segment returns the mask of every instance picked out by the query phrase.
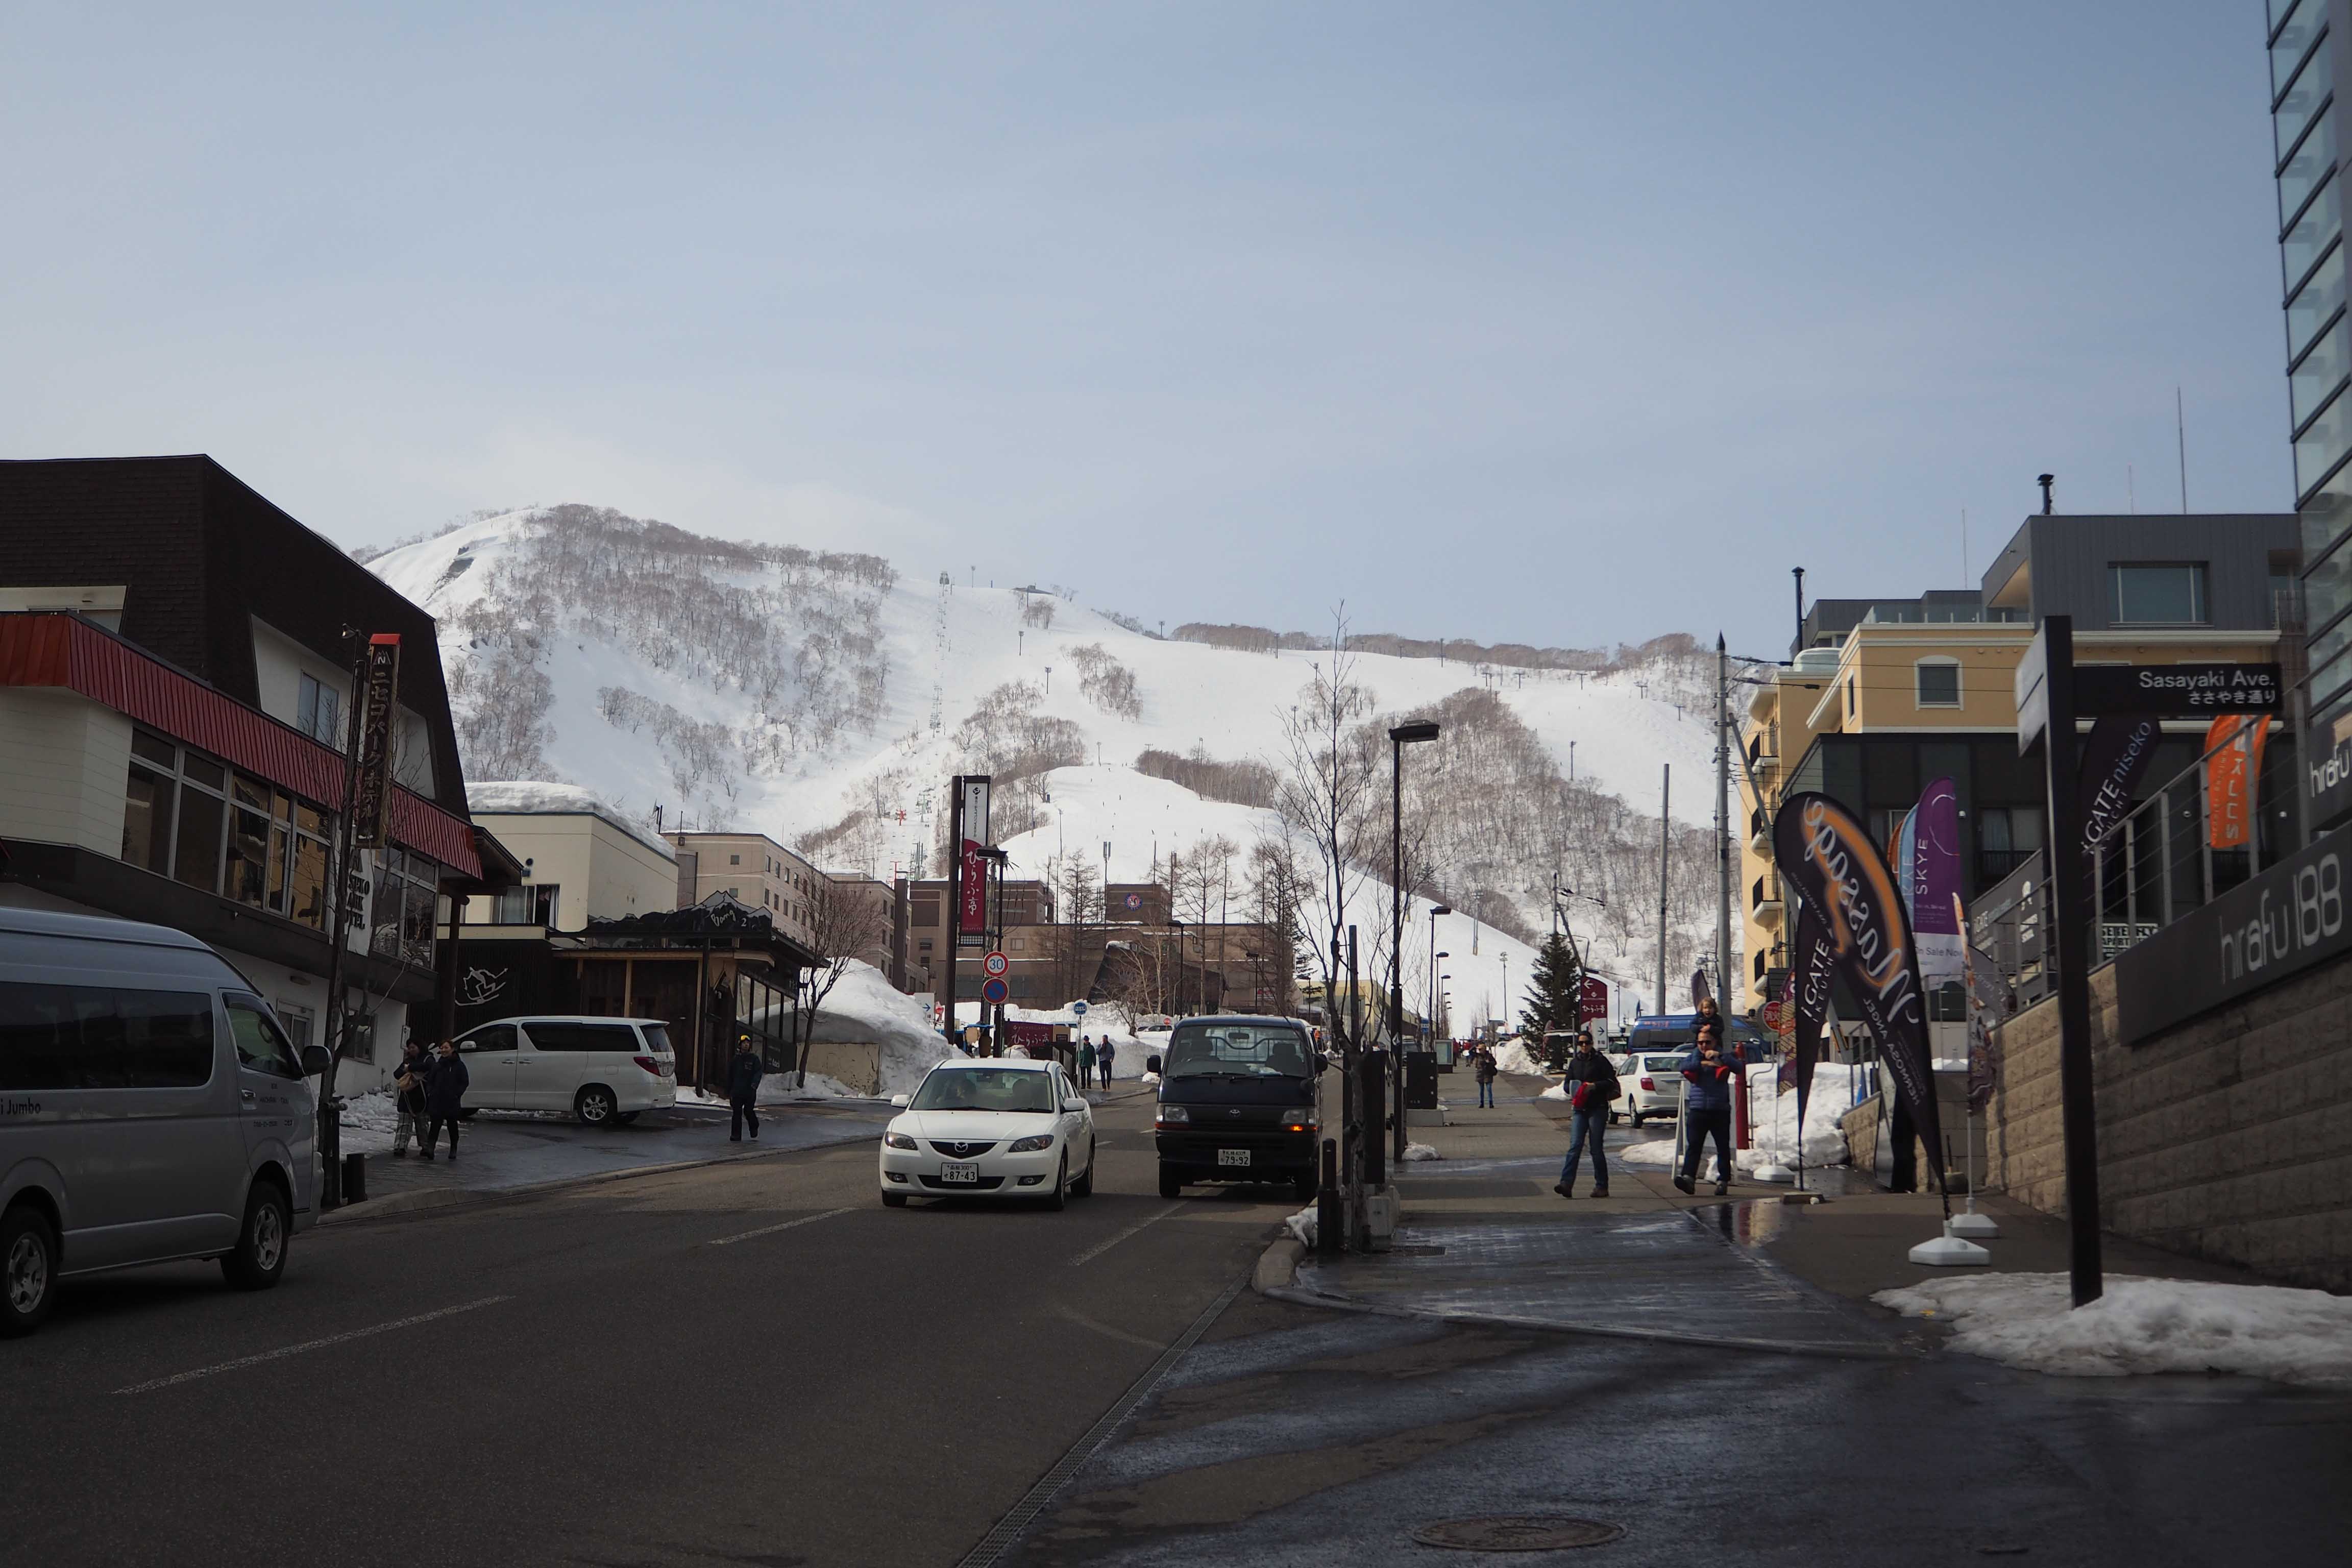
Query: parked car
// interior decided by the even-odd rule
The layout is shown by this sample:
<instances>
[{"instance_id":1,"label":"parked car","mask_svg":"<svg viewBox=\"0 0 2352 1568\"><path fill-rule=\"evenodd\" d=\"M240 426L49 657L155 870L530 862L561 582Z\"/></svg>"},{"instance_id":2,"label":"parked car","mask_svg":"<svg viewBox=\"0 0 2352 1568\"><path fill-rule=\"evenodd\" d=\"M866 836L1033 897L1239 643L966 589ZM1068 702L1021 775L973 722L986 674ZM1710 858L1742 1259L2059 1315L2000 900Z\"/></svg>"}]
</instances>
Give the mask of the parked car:
<instances>
[{"instance_id":1,"label":"parked car","mask_svg":"<svg viewBox=\"0 0 2352 1568\"><path fill-rule=\"evenodd\" d=\"M53 1309L58 1280L127 1267L193 1258L217 1258L231 1286L265 1289L281 1278L290 1237L316 1217L315 1101L306 1079L329 1065L320 1047L298 1054L268 1006L233 966L203 942L176 931L127 921L0 908L0 1336L30 1333Z\"/></svg>"},{"instance_id":2,"label":"parked car","mask_svg":"<svg viewBox=\"0 0 2352 1568\"><path fill-rule=\"evenodd\" d=\"M677 1098L675 1054L663 1020L580 1016L539 1016L504 1019L481 1025L457 1038L457 1050L468 1068L466 1110L567 1110L588 1126L628 1125L646 1110L674 1105Z\"/></svg>"},{"instance_id":3,"label":"parked car","mask_svg":"<svg viewBox=\"0 0 2352 1568\"><path fill-rule=\"evenodd\" d=\"M885 1207L903 1207L911 1196L941 1197L980 1194L1038 1199L1055 1211L1093 1191L1096 1145L1091 1106L1057 1061L1009 1058L945 1062L932 1068L914 1093L892 1100L901 1112L886 1127L879 1155L880 1196Z\"/></svg>"},{"instance_id":4,"label":"parked car","mask_svg":"<svg viewBox=\"0 0 2352 1568\"><path fill-rule=\"evenodd\" d=\"M1321 1058L1299 1021L1282 1017L1216 1016L1184 1020L1171 1034L1155 1122L1160 1194L1178 1198L1186 1184L1276 1181L1289 1184L1299 1202L1312 1200L1318 1186L1319 1116L1317 1094Z\"/></svg>"},{"instance_id":5,"label":"parked car","mask_svg":"<svg viewBox=\"0 0 2352 1568\"><path fill-rule=\"evenodd\" d=\"M1678 1113L1685 1081L1679 1076L1685 1052L1629 1052L1619 1070L1622 1093L1619 1106L1637 1129L1650 1117L1662 1116L1672 1120Z\"/></svg>"}]
</instances>

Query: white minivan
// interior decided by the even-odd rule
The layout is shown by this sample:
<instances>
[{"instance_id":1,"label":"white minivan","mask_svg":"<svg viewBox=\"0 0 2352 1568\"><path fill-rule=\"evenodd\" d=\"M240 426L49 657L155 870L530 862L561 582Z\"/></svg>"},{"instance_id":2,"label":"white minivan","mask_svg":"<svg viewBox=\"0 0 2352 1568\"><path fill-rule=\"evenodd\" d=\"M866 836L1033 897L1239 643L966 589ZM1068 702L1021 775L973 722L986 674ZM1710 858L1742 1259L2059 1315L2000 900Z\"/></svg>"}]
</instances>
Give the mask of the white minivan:
<instances>
[{"instance_id":1,"label":"white minivan","mask_svg":"<svg viewBox=\"0 0 2352 1568\"><path fill-rule=\"evenodd\" d=\"M268 1005L230 963L186 933L135 921L0 907L0 1336L31 1332L52 1309L59 1279L185 1258L217 1258L232 1286L266 1289L281 1277L289 1237L316 1215L315 1101L306 1079L326 1069L322 1047L297 1053Z\"/></svg>"},{"instance_id":2,"label":"white minivan","mask_svg":"<svg viewBox=\"0 0 2352 1568\"><path fill-rule=\"evenodd\" d=\"M630 1124L645 1110L676 1104L675 1053L664 1020L581 1016L531 1016L483 1023L457 1037L455 1046L469 1074L464 1109L568 1111L591 1127Z\"/></svg>"}]
</instances>

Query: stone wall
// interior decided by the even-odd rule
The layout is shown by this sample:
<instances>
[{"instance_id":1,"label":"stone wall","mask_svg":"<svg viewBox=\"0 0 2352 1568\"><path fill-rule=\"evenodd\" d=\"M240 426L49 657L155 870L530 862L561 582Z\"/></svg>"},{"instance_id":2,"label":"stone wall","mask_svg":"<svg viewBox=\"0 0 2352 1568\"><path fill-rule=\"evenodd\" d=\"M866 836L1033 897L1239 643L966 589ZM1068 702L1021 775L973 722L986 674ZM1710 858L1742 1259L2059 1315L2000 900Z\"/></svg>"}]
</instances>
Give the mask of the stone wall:
<instances>
[{"instance_id":1,"label":"stone wall","mask_svg":"<svg viewBox=\"0 0 2352 1568\"><path fill-rule=\"evenodd\" d=\"M2352 1291L2352 960L2338 960L2182 1025L2137 1048L2116 1044L2115 966L2094 971L2090 985L2103 1228L2175 1251L2246 1267L2289 1282ZM1990 1115L1989 1182L2037 1209L2065 1212L2055 998L2022 1012L2000 1029L2000 1073Z\"/></svg>"}]
</instances>

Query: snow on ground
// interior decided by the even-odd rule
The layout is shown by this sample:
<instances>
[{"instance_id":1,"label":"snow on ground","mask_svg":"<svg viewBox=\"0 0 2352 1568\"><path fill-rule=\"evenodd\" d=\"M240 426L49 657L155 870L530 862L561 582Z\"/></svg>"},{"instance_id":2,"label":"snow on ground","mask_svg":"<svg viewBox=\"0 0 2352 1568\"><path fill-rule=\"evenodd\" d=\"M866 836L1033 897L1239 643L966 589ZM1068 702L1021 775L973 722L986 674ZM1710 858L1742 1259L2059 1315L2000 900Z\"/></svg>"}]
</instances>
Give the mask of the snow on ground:
<instances>
[{"instance_id":1,"label":"snow on ground","mask_svg":"<svg viewBox=\"0 0 2352 1568\"><path fill-rule=\"evenodd\" d=\"M342 1153L379 1153L387 1152L393 1147L397 1114L393 1092L389 1087L362 1095L348 1097L340 1116L340 1144Z\"/></svg>"},{"instance_id":2,"label":"snow on ground","mask_svg":"<svg viewBox=\"0 0 2352 1568\"><path fill-rule=\"evenodd\" d=\"M1943 1280L1877 1293L1873 1300L1909 1316L1937 1318L1954 1324L1953 1348L2022 1368L2058 1375L2116 1376L2147 1373L2231 1373L2327 1388L2352 1388L2352 1300L2321 1291L2109 1275L2099 1300L2073 1310L2067 1275L2007 1273Z\"/></svg>"},{"instance_id":3,"label":"snow on ground","mask_svg":"<svg viewBox=\"0 0 2352 1568\"><path fill-rule=\"evenodd\" d=\"M1794 1166L1798 1154L1797 1098L1793 1090L1783 1095L1777 1091L1777 1070L1771 1063L1751 1067L1748 1074L1749 1148L1735 1152L1735 1166L1744 1173L1769 1163ZM1848 1155L1840 1120L1849 1109L1844 1074L1817 1070L1806 1110L1802 1162L1809 1168L1843 1163Z\"/></svg>"},{"instance_id":4,"label":"snow on ground","mask_svg":"<svg viewBox=\"0 0 2352 1568\"><path fill-rule=\"evenodd\" d=\"M1308 1250L1313 1250L1317 1244L1318 1208L1318 1205L1311 1204L1283 1220L1284 1227Z\"/></svg>"},{"instance_id":5,"label":"snow on ground","mask_svg":"<svg viewBox=\"0 0 2352 1568\"><path fill-rule=\"evenodd\" d=\"M1443 1156L1433 1146L1417 1142L1408 1142L1402 1157L1406 1162L1426 1162L1441 1160Z\"/></svg>"},{"instance_id":6,"label":"snow on ground","mask_svg":"<svg viewBox=\"0 0 2352 1568\"><path fill-rule=\"evenodd\" d=\"M1513 1037L1495 1047L1494 1053L1498 1071L1528 1076L1539 1076L1547 1072L1543 1063L1521 1038Z\"/></svg>"},{"instance_id":7,"label":"snow on ground","mask_svg":"<svg viewBox=\"0 0 2352 1568\"><path fill-rule=\"evenodd\" d=\"M1608 1157L1628 1164L1668 1168L1675 1164L1675 1138L1671 1131L1662 1138L1646 1137L1620 1143L1612 1142L1607 1146Z\"/></svg>"},{"instance_id":8,"label":"snow on ground","mask_svg":"<svg viewBox=\"0 0 2352 1568\"><path fill-rule=\"evenodd\" d=\"M1569 1097L1564 1082L1551 1085L1540 1092L1538 1098L1549 1100L1564 1100Z\"/></svg>"},{"instance_id":9,"label":"snow on ground","mask_svg":"<svg viewBox=\"0 0 2352 1568\"><path fill-rule=\"evenodd\" d=\"M886 1098L913 1091L934 1065L962 1054L931 1026L931 1005L927 998L898 992L877 968L854 960L820 1006L810 1037L815 1041L876 1042L879 1047L879 1094Z\"/></svg>"}]
</instances>

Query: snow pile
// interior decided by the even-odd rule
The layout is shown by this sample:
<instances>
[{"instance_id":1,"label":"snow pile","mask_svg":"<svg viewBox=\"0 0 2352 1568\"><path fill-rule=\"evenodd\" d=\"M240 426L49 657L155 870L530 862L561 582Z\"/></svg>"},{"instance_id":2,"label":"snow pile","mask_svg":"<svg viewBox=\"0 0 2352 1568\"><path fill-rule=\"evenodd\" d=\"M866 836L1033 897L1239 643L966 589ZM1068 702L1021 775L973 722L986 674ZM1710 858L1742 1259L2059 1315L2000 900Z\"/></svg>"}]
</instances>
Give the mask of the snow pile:
<instances>
[{"instance_id":1,"label":"snow pile","mask_svg":"<svg viewBox=\"0 0 2352 1568\"><path fill-rule=\"evenodd\" d=\"M1911 1317L1936 1317L1954 1323L1953 1348L2020 1367L2057 1375L2109 1376L2169 1372L2238 1373L2319 1387L2352 1389L2352 1300L2317 1290L2109 1276L2102 1298L2081 1310L2071 1309L2068 1276L2051 1274L1992 1274L1878 1292L1872 1300Z\"/></svg>"},{"instance_id":2,"label":"snow pile","mask_svg":"<svg viewBox=\"0 0 2352 1568\"><path fill-rule=\"evenodd\" d=\"M1283 1223L1286 1229L1307 1249L1313 1250L1317 1245L1318 1223L1318 1205L1310 1205L1286 1218Z\"/></svg>"},{"instance_id":3,"label":"snow pile","mask_svg":"<svg viewBox=\"0 0 2352 1568\"><path fill-rule=\"evenodd\" d=\"M762 1078L755 1102L762 1108L812 1100L867 1098L857 1090L823 1073L808 1073L805 1085L796 1083L797 1074L771 1072ZM678 1104L728 1110L731 1103L725 1095L681 1085L676 1097Z\"/></svg>"},{"instance_id":4,"label":"snow pile","mask_svg":"<svg viewBox=\"0 0 2352 1568\"><path fill-rule=\"evenodd\" d=\"M346 1098L340 1117L340 1146L342 1153L375 1153L388 1152L393 1146L397 1113L393 1091L388 1087L366 1094Z\"/></svg>"},{"instance_id":5,"label":"snow pile","mask_svg":"<svg viewBox=\"0 0 2352 1568\"><path fill-rule=\"evenodd\" d=\"M1424 1162L1440 1160L1444 1156L1433 1146L1417 1142L1408 1142L1402 1157L1407 1162Z\"/></svg>"},{"instance_id":6,"label":"snow pile","mask_svg":"<svg viewBox=\"0 0 2352 1568\"><path fill-rule=\"evenodd\" d=\"M569 784L530 781L469 781L467 789L467 805L472 815L593 815L625 832L666 858L676 859L676 849L650 827L584 788Z\"/></svg>"},{"instance_id":7,"label":"snow pile","mask_svg":"<svg viewBox=\"0 0 2352 1568\"><path fill-rule=\"evenodd\" d=\"M898 992L877 968L854 960L826 997L816 1015L810 1037L818 1042L871 1042L879 1046L879 1096L886 1098L913 1091L934 1065L962 1054L932 1027L930 1004L924 998ZM811 1075L811 1087L821 1081L818 1075Z\"/></svg>"},{"instance_id":8,"label":"snow pile","mask_svg":"<svg viewBox=\"0 0 2352 1568\"><path fill-rule=\"evenodd\" d=\"M1769 1063L1752 1066L1748 1075L1749 1148L1734 1152L1736 1167L1745 1173L1771 1163L1792 1167L1798 1160L1798 1108L1796 1093L1778 1094L1776 1068ZM1803 1135L1803 1163L1809 1168L1843 1163L1848 1154L1840 1120L1850 1108L1845 1102L1846 1086L1843 1076L1817 1071L1807 1106Z\"/></svg>"},{"instance_id":9,"label":"snow pile","mask_svg":"<svg viewBox=\"0 0 2352 1568\"><path fill-rule=\"evenodd\" d=\"M1514 1037L1495 1047L1494 1053L1498 1071L1528 1076L1540 1076L1547 1070L1539 1058L1522 1039Z\"/></svg>"},{"instance_id":10,"label":"snow pile","mask_svg":"<svg viewBox=\"0 0 2352 1568\"><path fill-rule=\"evenodd\" d=\"M1549 1086L1536 1098L1557 1100L1565 1100L1568 1097L1568 1091L1564 1081Z\"/></svg>"},{"instance_id":11,"label":"snow pile","mask_svg":"<svg viewBox=\"0 0 2352 1568\"><path fill-rule=\"evenodd\" d=\"M1671 1168L1675 1163L1675 1138L1670 1136L1630 1142L1608 1150L1609 1157L1631 1165L1654 1166L1660 1168Z\"/></svg>"},{"instance_id":12,"label":"snow pile","mask_svg":"<svg viewBox=\"0 0 2352 1568\"><path fill-rule=\"evenodd\" d=\"M1161 1081L1160 1075L1147 1071L1140 1075L1139 1081L1146 1085L1157 1085Z\"/></svg>"}]
</instances>

